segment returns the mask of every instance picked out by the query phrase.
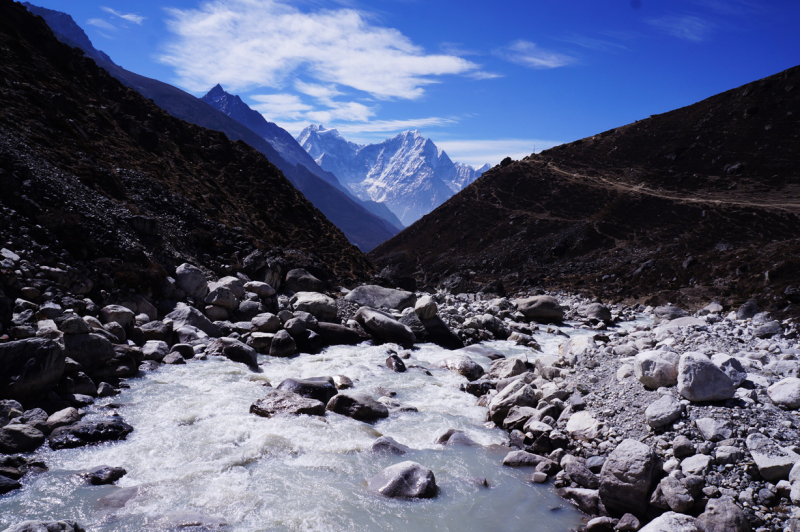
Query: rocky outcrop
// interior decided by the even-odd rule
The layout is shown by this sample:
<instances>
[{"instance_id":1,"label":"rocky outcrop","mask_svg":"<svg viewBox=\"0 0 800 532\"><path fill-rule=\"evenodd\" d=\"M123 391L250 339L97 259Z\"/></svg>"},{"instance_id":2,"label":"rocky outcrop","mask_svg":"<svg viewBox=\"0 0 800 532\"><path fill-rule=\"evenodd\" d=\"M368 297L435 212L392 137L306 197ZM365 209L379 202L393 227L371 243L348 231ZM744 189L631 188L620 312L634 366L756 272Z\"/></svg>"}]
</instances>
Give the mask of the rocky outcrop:
<instances>
[{"instance_id":1,"label":"rocky outcrop","mask_svg":"<svg viewBox=\"0 0 800 532\"><path fill-rule=\"evenodd\" d=\"M65 368L65 351L56 341L38 338L32 338L0 344L0 363L3 369L0 373L0 398L19 399L26 399L43 394L54 388L63 375Z\"/></svg>"},{"instance_id":2,"label":"rocky outcrop","mask_svg":"<svg viewBox=\"0 0 800 532\"><path fill-rule=\"evenodd\" d=\"M406 461L386 468L380 473L369 480L369 489L389 498L434 498L438 491L433 472L419 464L411 461Z\"/></svg>"},{"instance_id":3,"label":"rocky outcrop","mask_svg":"<svg viewBox=\"0 0 800 532\"><path fill-rule=\"evenodd\" d=\"M364 285L355 288L345 296L345 300L361 305L378 309L383 308L388 309L392 309L400 311L409 307L414 307L416 300L416 296L411 292L387 288L376 285Z\"/></svg>"}]
</instances>

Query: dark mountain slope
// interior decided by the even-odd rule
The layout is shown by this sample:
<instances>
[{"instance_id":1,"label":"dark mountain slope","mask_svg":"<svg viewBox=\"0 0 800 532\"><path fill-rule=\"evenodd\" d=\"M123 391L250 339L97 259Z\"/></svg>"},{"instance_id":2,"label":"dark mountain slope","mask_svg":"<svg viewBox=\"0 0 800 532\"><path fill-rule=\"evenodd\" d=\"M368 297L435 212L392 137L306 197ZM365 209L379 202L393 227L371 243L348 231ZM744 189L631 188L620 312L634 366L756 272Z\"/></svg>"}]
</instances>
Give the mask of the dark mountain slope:
<instances>
[{"instance_id":1,"label":"dark mountain slope","mask_svg":"<svg viewBox=\"0 0 800 532\"><path fill-rule=\"evenodd\" d=\"M50 247L40 252L83 261L91 277L110 276L131 286L146 281L156 281L186 259L222 273L234 272L254 250L260 249L269 260L286 266L303 265L342 279L364 277L372 268L363 255L261 154L243 142L230 141L225 134L189 124L174 117L118 81L77 50L58 41L44 21L10 0L0 0L0 203L5 210L0 226L3 232L21 220L53 235ZM24 235L6 234L7 238L24 239Z\"/></svg>"},{"instance_id":2,"label":"dark mountain slope","mask_svg":"<svg viewBox=\"0 0 800 532\"><path fill-rule=\"evenodd\" d=\"M426 217L372 252L371 257L379 263L398 262L433 285L452 275L480 283L500 278L510 286L533 283L585 289L608 296L690 302L715 297L741 299L756 295L783 309L800 279L800 137L800 66L689 106L543 152L494 169Z\"/></svg>"},{"instance_id":3,"label":"dark mountain slope","mask_svg":"<svg viewBox=\"0 0 800 532\"><path fill-rule=\"evenodd\" d=\"M83 31L67 14L25 3L29 10L45 19L62 42L79 47L107 71L125 85L132 88L175 117L209 129L223 132L230 140L242 140L266 156L268 160L277 166L296 187L339 228L343 231L350 241L366 252L397 233L397 229L353 200L330 183L315 174L303 165L287 162L269 142L237 121L184 91L168 84L130 72L110 61L107 55L95 49Z\"/></svg>"}]
</instances>

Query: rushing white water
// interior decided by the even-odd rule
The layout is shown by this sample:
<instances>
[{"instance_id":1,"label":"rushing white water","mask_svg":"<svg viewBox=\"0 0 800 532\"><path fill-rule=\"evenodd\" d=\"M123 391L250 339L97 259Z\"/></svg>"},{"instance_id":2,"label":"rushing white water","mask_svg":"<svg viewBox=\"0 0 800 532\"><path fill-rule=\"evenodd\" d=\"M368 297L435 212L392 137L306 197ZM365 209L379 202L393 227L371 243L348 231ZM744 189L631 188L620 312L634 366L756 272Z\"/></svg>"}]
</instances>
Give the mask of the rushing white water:
<instances>
[{"instance_id":1,"label":"rushing white water","mask_svg":"<svg viewBox=\"0 0 800 532\"><path fill-rule=\"evenodd\" d=\"M26 519L75 519L91 531L133 531L145 528L169 529L188 522L227 523L227 531L566 531L581 524L581 516L570 504L557 497L551 487L528 483L529 472L503 467L505 432L484 426L486 410L475 405L476 398L457 389L465 379L436 365L453 353L426 343L405 364L428 367L431 376L416 368L397 374L384 367L388 347L333 347L318 355L302 355L287 359L261 358L263 373L253 373L244 366L224 359L190 362L183 366L167 366L130 381L131 388L115 398L98 401L90 416L103 416L113 412L110 403L135 430L125 441L71 450L39 451L51 471L25 480L23 490L0 497L0 529ZM392 412L388 418L370 425L329 412L324 418L304 416L259 417L249 413L250 404L265 394L267 381L276 385L286 377L302 378L343 374L355 381L355 390L379 396L379 387L396 392L398 401L417 408L419 412ZM367 480L388 465L411 459L433 470L441 493L434 499L422 501L389 500L367 490ZM124 467L129 473L114 486L88 486L75 472L101 465ZM376 455L369 451L373 440L385 434L416 450L404 457ZM462 429L483 447L442 447L432 442L448 428ZM537 352L505 342L493 342L484 346L511 355L525 354L533 359ZM547 352L552 352L561 340L548 335L537 336ZM110 505L103 497L130 495L136 487L136 495L125 504ZM488 369L489 359L472 352L470 356ZM480 487L474 479L485 476L491 487Z\"/></svg>"}]
</instances>

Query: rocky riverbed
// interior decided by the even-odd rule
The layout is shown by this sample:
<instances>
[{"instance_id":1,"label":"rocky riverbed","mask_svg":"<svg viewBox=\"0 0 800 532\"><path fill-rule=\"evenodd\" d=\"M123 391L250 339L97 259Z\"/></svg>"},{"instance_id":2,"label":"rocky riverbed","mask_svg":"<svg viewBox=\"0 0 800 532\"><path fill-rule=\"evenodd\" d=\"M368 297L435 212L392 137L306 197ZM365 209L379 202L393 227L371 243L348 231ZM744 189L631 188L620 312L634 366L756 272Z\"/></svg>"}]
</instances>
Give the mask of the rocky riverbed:
<instances>
[{"instance_id":1,"label":"rocky riverbed","mask_svg":"<svg viewBox=\"0 0 800 532\"><path fill-rule=\"evenodd\" d=\"M2 322L0 392L0 487L9 501L41 489L41 475L61 453L121 448L148 428L149 419L116 403L154 375L187 375L220 361L235 367L236 379L248 383L248 406L238 410L250 422L308 425L314 419L379 428L427 414L426 392L447 386L447 400L480 413L481 421L447 423L442 417L426 427L424 438L406 431L396 442L389 430L374 431L374 449L399 456L412 450L412 460L396 460L365 480L366 490L386 499L446 499L459 481L444 471L449 465L418 449L480 448L480 464L490 458L499 474L527 479L535 493L555 492L586 515L582 526L563 519L563 530L583 526L590 530L795 530L800 516L800 449L797 445L800 388L796 324L773 321L752 302L734 310L713 302L692 314L678 308L608 305L577 296L539 291L507 295L496 285L479 294L417 293L373 285L333 289L307 271L298 268L278 277L267 271L259 281L242 274L217 279L189 263L178 266L159 299L133 291L93 289L91 281L65 265L35 265L21 253L2 248L4 295L0 299ZM284 371L287 363L339 357L363 352L369 372L324 364ZM127 483L121 464L96 464L109 467L84 473L89 484ZM409 375L419 379L414 393L401 393ZM493 491L492 474L477 466L484 484ZM54 530L79 530L79 524L63 521ZM501 490L513 499L525 492ZM365 450L362 441L350 450ZM372 377L380 367L381 381Z\"/></svg>"}]
</instances>

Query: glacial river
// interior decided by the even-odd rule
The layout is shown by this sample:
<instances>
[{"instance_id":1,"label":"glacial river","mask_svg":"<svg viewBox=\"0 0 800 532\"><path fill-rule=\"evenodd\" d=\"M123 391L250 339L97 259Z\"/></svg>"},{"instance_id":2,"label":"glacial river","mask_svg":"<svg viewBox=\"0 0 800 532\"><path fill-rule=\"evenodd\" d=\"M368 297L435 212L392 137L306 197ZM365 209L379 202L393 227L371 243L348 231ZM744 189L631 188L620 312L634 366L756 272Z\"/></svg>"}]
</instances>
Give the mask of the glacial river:
<instances>
[{"instance_id":1,"label":"glacial river","mask_svg":"<svg viewBox=\"0 0 800 532\"><path fill-rule=\"evenodd\" d=\"M582 515L555 494L551 486L533 484L525 480L532 472L503 467L505 431L485 426L486 409L475 405L476 398L457 389L465 377L436 366L453 353L425 343L405 363L426 367L432 375L414 367L401 374L386 369L387 346L332 347L317 355L302 355L288 359L261 358L263 372L255 374L242 365L224 359L194 360L182 366L166 366L129 381L130 388L113 398L99 400L88 416L99 417L116 411L135 429L126 441L70 450L52 451L46 446L38 453L51 470L23 480L24 489L0 497L0 530L26 519L75 519L88 530L107 531L169 530L196 523L232 531L343 531L563 532L581 525ZM387 418L370 425L339 415L262 418L249 413L250 404L265 394L268 381L275 386L288 377L302 378L343 374L355 381L354 389L380 397L379 389L392 390L401 403L418 408L418 412L392 412ZM367 490L367 480L388 465L411 459L433 470L440 492L435 499L419 501L389 500ZM128 473L114 486L88 486L77 472L101 465L124 467ZM384 434L415 450L405 456L377 455L370 452L372 442ZM433 441L449 427L462 430L482 447L442 447ZM482 346L510 356L524 355L533 360L538 352L506 342L489 342ZM553 353L565 338L542 333L536 336L546 351ZM487 369L491 360L473 352L469 355ZM489 487L480 486L475 478L487 478ZM587 332L565 329L573 335Z\"/></svg>"}]
</instances>

